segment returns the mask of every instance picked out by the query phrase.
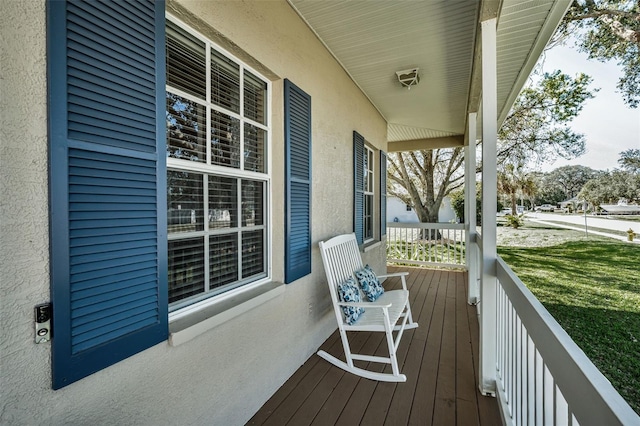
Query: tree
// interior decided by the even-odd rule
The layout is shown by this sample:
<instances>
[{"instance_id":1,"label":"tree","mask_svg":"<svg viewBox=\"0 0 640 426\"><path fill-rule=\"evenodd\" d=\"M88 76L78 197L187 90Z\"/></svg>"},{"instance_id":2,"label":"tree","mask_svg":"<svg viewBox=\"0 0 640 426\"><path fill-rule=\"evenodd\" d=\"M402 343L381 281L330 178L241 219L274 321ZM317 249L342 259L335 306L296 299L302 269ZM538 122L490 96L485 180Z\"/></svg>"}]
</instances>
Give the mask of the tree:
<instances>
[{"instance_id":1,"label":"tree","mask_svg":"<svg viewBox=\"0 0 640 426\"><path fill-rule=\"evenodd\" d=\"M623 96L624 101L629 107L636 108L640 103L640 2L636 0L574 0L556 32L555 42L563 42L571 35L575 35L578 39L577 44L580 50L588 54L589 59L595 59L603 62L614 59L622 67L623 75L619 80L617 86Z\"/></svg>"},{"instance_id":2,"label":"tree","mask_svg":"<svg viewBox=\"0 0 640 426\"><path fill-rule=\"evenodd\" d=\"M558 71L551 73L545 73L541 81L536 85L523 89L506 118L498 133L498 162L515 164L523 166L530 163L539 164L557 156L567 159L575 158L585 153L585 141L583 135L575 133L567 124L580 113L586 100L595 97L588 87L592 79L584 74L578 75L575 79Z\"/></svg>"},{"instance_id":3,"label":"tree","mask_svg":"<svg viewBox=\"0 0 640 426\"><path fill-rule=\"evenodd\" d=\"M464 182L464 175L461 169L464 161L463 149L459 147L451 149L424 150L389 154L388 175L388 195L397 197L406 204L413 206L420 221L434 223L438 221L438 212L443 199L454 190L462 186Z\"/></svg>"},{"instance_id":4,"label":"tree","mask_svg":"<svg viewBox=\"0 0 640 426\"><path fill-rule=\"evenodd\" d=\"M450 193L451 205L457 216L463 222L465 222L465 187L453 191ZM481 191L482 189L481 182L477 182L476 185L475 197L476 203L476 223L481 223L482 206ZM496 211L502 210L502 205L498 202Z\"/></svg>"},{"instance_id":5,"label":"tree","mask_svg":"<svg viewBox=\"0 0 640 426\"><path fill-rule=\"evenodd\" d=\"M558 168L547 174L546 179L554 185L558 185L562 190L564 194L565 200L575 197L580 191L586 182L597 176L600 173L588 167L578 165L576 166L565 166Z\"/></svg>"},{"instance_id":6,"label":"tree","mask_svg":"<svg viewBox=\"0 0 640 426\"><path fill-rule=\"evenodd\" d=\"M631 173L640 173L640 149L630 149L619 153L620 157L618 161L622 169L627 171Z\"/></svg>"},{"instance_id":7,"label":"tree","mask_svg":"<svg viewBox=\"0 0 640 426\"><path fill-rule=\"evenodd\" d=\"M602 204L616 204L620 199L624 199L630 202L635 202L640 201L640 174L619 170L614 170L611 172L604 172L598 177L587 182L578 195L579 198L587 201L595 206L599 206Z\"/></svg>"},{"instance_id":8,"label":"tree","mask_svg":"<svg viewBox=\"0 0 640 426\"><path fill-rule=\"evenodd\" d=\"M552 155L559 155L565 158L573 158L584 152L584 137L571 131L565 124L573 119L580 111L584 102L594 96L588 89L590 78L584 75L580 75L574 79L557 71L551 74L545 74L537 85L524 89L516 101L499 132L498 139L498 164L508 163L526 165L528 161L540 162ZM390 153L388 167L388 194L397 197L407 204L413 206L421 222L437 222L440 205L445 197L464 183L464 175L461 168L464 163L464 153L462 148L455 148L396 153Z\"/></svg>"},{"instance_id":9,"label":"tree","mask_svg":"<svg viewBox=\"0 0 640 426\"><path fill-rule=\"evenodd\" d=\"M533 178L529 174L525 173L522 169L511 164L507 164L497 173L498 191L502 193L508 198L511 209L512 215L517 215L517 200L518 196L524 197L522 196L530 197L534 195L537 190L537 186Z\"/></svg>"}]
</instances>

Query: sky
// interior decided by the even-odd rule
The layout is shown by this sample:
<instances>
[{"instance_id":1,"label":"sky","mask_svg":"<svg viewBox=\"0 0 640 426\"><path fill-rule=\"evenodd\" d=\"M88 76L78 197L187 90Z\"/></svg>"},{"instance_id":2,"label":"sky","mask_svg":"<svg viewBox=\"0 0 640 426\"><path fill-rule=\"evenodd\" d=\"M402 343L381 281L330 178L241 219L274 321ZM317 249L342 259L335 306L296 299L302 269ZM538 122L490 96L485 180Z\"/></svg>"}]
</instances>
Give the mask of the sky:
<instances>
[{"instance_id":1,"label":"sky","mask_svg":"<svg viewBox=\"0 0 640 426\"><path fill-rule=\"evenodd\" d=\"M620 152L630 149L640 149L640 108L633 109L626 106L616 88L617 81L622 74L615 60L605 63L587 59L587 54L567 46L556 46L546 52L543 65L544 72L551 72L558 69L572 76L584 72L593 78L590 88L600 88L593 99L587 100L583 109L570 125L574 131L586 135L586 153L574 160L566 160L559 158L553 163L546 163L541 169L546 172L568 165L580 165L589 167L595 170L611 170L619 167L618 160Z\"/></svg>"}]
</instances>

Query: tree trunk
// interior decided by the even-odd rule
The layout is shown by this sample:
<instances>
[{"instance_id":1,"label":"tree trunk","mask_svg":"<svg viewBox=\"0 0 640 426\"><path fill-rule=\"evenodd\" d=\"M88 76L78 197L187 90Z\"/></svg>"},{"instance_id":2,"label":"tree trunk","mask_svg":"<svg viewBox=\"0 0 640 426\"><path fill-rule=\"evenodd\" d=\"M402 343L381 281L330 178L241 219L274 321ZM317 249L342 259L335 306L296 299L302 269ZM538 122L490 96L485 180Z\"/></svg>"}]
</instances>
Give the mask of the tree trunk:
<instances>
[{"instance_id":1,"label":"tree trunk","mask_svg":"<svg viewBox=\"0 0 640 426\"><path fill-rule=\"evenodd\" d=\"M421 223L438 223L438 211L433 212L433 210L429 211L423 210L426 214L422 216L419 214L419 219ZM424 229L421 233L421 239L428 240L434 240L441 239L441 235L438 229Z\"/></svg>"}]
</instances>

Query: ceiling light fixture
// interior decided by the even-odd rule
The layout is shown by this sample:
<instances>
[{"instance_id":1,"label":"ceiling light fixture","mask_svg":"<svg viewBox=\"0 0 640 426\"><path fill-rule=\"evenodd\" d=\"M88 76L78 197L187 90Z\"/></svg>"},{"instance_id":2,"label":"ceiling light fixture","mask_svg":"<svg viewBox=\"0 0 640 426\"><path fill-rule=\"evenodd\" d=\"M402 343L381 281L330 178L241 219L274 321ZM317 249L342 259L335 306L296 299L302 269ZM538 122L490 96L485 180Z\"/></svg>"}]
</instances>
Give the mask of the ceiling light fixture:
<instances>
[{"instance_id":1,"label":"ceiling light fixture","mask_svg":"<svg viewBox=\"0 0 640 426\"><path fill-rule=\"evenodd\" d=\"M409 91L412 86L418 84L420 80L419 73L419 68L412 68L407 70L397 71L396 73L398 80L403 87L407 87Z\"/></svg>"}]
</instances>

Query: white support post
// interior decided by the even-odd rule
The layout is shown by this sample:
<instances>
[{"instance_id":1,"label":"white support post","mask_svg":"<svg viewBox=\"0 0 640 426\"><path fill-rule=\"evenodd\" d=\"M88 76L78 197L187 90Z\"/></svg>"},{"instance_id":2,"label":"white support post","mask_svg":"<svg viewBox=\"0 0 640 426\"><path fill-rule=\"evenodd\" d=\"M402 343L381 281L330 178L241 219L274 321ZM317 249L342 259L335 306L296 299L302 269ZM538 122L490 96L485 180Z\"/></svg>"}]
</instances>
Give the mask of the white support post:
<instances>
[{"instance_id":1,"label":"white support post","mask_svg":"<svg viewBox=\"0 0 640 426\"><path fill-rule=\"evenodd\" d=\"M468 304L476 304L479 297L477 280L480 267L477 263L476 245L471 242L475 239L476 229L476 138L476 131L477 113L471 113L468 117L468 144L465 149L465 224L466 232L465 247L466 263L468 274Z\"/></svg>"},{"instance_id":2,"label":"white support post","mask_svg":"<svg viewBox=\"0 0 640 426\"><path fill-rule=\"evenodd\" d=\"M482 50L482 111L483 115L482 130L482 245L482 277L480 293L481 306L480 323L480 336L479 385L481 393L496 395L496 357L497 311L496 294L497 288L496 265L497 254L496 247L497 173L497 67L496 42L497 20L494 18L481 22Z\"/></svg>"}]
</instances>

